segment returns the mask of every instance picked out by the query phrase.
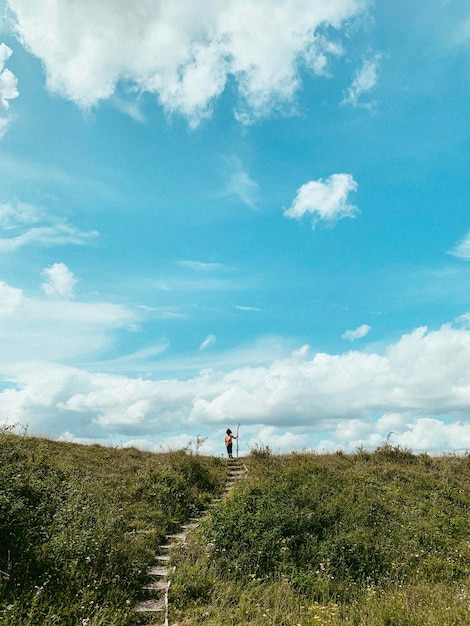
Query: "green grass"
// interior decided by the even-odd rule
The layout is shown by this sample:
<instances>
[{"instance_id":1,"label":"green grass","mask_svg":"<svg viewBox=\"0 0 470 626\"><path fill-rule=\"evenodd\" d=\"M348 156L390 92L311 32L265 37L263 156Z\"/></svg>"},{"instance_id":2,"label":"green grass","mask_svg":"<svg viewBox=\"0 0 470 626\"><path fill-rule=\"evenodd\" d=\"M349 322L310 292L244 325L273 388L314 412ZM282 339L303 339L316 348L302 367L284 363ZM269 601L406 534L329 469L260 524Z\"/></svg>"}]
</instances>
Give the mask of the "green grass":
<instances>
[{"instance_id":1,"label":"green grass","mask_svg":"<svg viewBox=\"0 0 470 626\"><path fill-rule=\"evenodd\" d=\"M172 619L180 625L269 624L283 626L322 624L344 624L397 626L470 624L470 458L451 456L431 458L385 444L373 453L320 455L306 454L274 456L268 450L254 451L249 458L250 474L214 512L187 548L179 553L171 592Z\"/></svg>"},{"instance_id":2,"label":"green grass","mask_svg":"<svg viewBox=\"0 0 470 626\"><path fill-rule=\"evenodd\" d=\"M17 626L35 625L48 626L126 626L132 622L131 607L145 579L148 565L153 563L156 552L166 533L176 532L181 523L205 508L212 498L223 489L227 469L222 461L181 451L172 453L153 454L131 449L118 449L62 443L16 435L3 431L0 437L0 625Z\"/></svg>"},{"instance_id":3,"label":"green grass","mask_svg":"<svg viewBox=\"0 0 470 626\"><path fill-rule=\"evenodd\" d=\"M174 573L170 590L170 624L181 626L270 625L274 626L353 625L369 626L470 625L470 456L420 456L386 443L374 452L322 455L308 454L272 455L268 449L254 450L246 460L250 473L211 512L187 543L173 550ZM215 495L221 494L228 471L225 461L185 451L156 454L131 449L118 449L54 442L0 431L0 626L131 626L137 622L131 610L165 534L177 531L181 523L205 510Z\"/></svg>"}]
</instances>

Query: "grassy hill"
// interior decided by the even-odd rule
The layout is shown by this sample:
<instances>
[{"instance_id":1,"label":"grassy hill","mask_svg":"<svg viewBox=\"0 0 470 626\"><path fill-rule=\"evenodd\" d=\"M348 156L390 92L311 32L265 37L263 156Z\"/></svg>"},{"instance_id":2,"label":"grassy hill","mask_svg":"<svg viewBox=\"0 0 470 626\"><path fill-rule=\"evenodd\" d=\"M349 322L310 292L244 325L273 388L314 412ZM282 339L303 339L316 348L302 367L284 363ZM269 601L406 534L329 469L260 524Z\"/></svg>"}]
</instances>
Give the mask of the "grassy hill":
<instances>
[{"instance_id":1,"label":"grassy hill","mask_svg":"<svg viewBox=\"0 0 470 626\"><path fill-rule=\"evenodd\" d=\"M178 626L247 624L287 626L300 626L351 624L368 626L469 625L470 619L470 457L415 455L387 443L372 453L317 455L311 454L271 455L268 450L254 451L249 458L249 478L238 485L213 513L187 548L179 554L172 590L173 615Z\"/></svg>"},{"instance_id":2,"label":"grassy hill","mask_svg":"<svg viewBox=\"0 0 470 626\"><path fill-rule=\"evenodd\" d=\"M0 441L0 626L126 626L131 623L132 605L145 579L147 567L154 561L155 549L161 544L166 533L175 532L183 522L203 509L224 487L226 468L222 460L183 452L152 454L132 449L117 449L56 442L1 432Z\"/></svg>"},{"instance_id":3,"label":"grassy hill","mask_svg":"<svg viewBox=\"0 0 470 626\"><path fill-rule=\"evenodd\" d=\"M250 472L215 507L186 544L173 551L172 559L176 567L170 590L170 624L181 626L257 625L300 626L349 624L395 626L470 625L470 457L415 455L386 443L374 452L322 455L309 454L273 455L267 450L254 450L246 460ZM227 471L225 461L185 451L155 454L129 449L118 449L53 442L0 432L0 626L131 626L135 621L131 608L145 578L145 573L165 535L177 531L180 524L206 508L213 498L223 492Z\"/></svg>"}]
</instances>

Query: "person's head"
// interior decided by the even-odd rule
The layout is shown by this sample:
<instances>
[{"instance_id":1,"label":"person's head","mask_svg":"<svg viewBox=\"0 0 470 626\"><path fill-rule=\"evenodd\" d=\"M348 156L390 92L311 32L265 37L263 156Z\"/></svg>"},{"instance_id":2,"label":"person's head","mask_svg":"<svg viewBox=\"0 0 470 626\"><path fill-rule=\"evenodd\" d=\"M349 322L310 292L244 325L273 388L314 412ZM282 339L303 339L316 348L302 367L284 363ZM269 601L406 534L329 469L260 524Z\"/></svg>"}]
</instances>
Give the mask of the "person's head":
<instances>
[{"instance_id":1,"label":"person's head","mask_svg":"<svg viewBox=\"0 0 470 626\"><path fill-rule=\"evenodd\" d=\"M226 434L230 435L231 433L232 435L232 431L229 429L227 429Z\"/></svg>"}]
</instances>

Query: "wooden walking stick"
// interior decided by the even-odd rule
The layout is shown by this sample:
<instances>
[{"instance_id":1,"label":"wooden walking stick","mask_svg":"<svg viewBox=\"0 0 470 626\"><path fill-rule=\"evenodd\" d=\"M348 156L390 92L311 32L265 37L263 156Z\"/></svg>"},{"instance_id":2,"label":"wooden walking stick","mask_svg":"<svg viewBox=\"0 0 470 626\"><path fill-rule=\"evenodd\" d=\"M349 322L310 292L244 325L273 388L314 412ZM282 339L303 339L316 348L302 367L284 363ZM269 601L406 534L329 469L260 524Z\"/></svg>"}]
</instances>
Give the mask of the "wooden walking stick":
<instances>
[{"instance_id":1,"label":"wooden walking stick","mask_svg":"<svg viewBox=\"0 0 470 626\"><path fill-rule=\"evenodd\" d=\"M236 445L236 457L238 460L239 443L239 438L238 440L239 432L239 428L240 424L238 424L237 427Z\"/></svg>"}]
</instances>

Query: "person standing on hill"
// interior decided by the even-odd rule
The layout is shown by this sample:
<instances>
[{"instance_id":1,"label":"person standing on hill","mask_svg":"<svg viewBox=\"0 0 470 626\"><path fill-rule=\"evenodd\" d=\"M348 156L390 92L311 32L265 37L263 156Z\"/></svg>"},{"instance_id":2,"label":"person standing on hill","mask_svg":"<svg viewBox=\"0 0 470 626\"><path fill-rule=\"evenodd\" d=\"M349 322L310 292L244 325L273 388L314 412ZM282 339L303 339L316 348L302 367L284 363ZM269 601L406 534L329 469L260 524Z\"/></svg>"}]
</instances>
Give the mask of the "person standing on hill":
<instances>
[{"instance_id":1,"label":"person standing on hill","mask_svg":"<svg viewBox=\"0 0 470 626\"><path fill-rule=\"evenodd\" d=\"M233 435L232 431L229 429L227 429L226 434L224 439L227 451L227 453L229 458L233 458L232 454L233 442L234 439L237 439L237 436Z\"/></svg>"}]
</instances>

